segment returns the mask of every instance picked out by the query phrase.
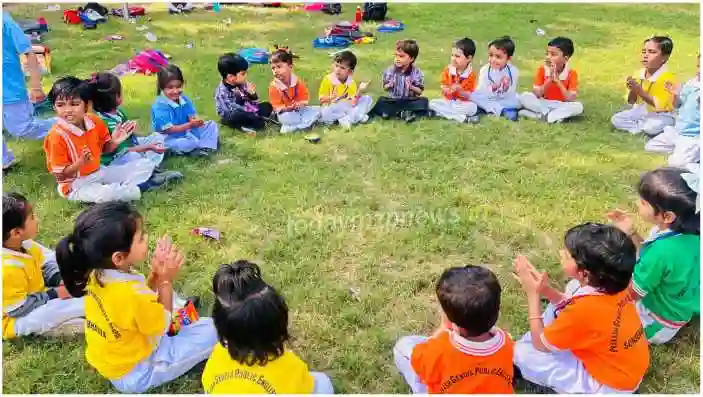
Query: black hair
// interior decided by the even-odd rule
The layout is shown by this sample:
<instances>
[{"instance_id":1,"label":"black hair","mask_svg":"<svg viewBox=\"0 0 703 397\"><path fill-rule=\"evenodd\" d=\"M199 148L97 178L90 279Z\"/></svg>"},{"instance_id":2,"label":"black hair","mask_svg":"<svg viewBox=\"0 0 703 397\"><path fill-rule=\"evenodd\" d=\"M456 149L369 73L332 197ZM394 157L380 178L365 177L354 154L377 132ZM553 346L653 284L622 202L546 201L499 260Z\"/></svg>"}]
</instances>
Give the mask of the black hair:
<instances>
[{"instance_id":1,"label":"black hair","mask_svg":"<svg viewBox=\"0 0 703 397\"><path fill-rule=\"evenodd\" d=\"M405 53L414 60L419 56L419 46L415 40L400 40L396 42L396 50L399 50Z\"/></svg>"},{"instance_id":2,"label":"black hair","mask_svg":"<svg viewBox=\"0 0 703 397\"><path fill-rule=\"evenodd\" d=\"M217 69L224 80L229 74L236 75L242 71L248 70L248 61L240 55L233 53L226 53L221 56L218 60Z\"/></svg>"},{"instance_id":3,"label":"black hair","mask_svg":"<svg viewBox=\"0 0 703 397\"><path fill-rule=\"evenodd\" d=\"M54 82L48 96L50 102L53 106L58 100L69 100L75 98L77 98L88 104L91 99L90 89L86 81L73 76L67 76L59 79Z\"/></svg>"},{"instance_id":4,"label":"black hair","mask_svg":"<svg viewBox=\"0 0 703 397\"><path fill-rule=\"evenodd\" d=\"M652 36L644 41L644 43L651 41L656 43L659 47L662 54L668 58L672 54L674 46L673 41L670 37L666 36Z\"/></svg>"},{"instance_id":5,"label":"black hair","mask_svg":"<svg viewBox=\"0 0 703 397\"><path fill-rule=\"evenodd\" d=\"M283 48L279 48L272 54L270 62L271 64L276 63L285 63L292 66L293 64L293 55L291 51L287 49Z\"/></svg>"},{"instance_id":6,"label":"black hair","mask_svg":"<svg viewBox=\"0 0 703 397\"><path fill-rule=\"evenodd\" d=\"M512 57L514 54L516 46L513 40L508 36L503 36L493 40L488 44L488 48L493 47L501 51L505 52L508 57Z\"/></svg>"},{"instance_id":7,"label":"black hair","mask_svg":"<svg viewBox=\"0 0 703 397\"><path fill-rule=\"evenodd\" d=\"M31 206L27 199L19 193L13 192L3 193L3 201L2 205L3 217L2 223L3 231L3 242L8 240L13 229L24 227L27 220L31 214Z\"/></svg>"},{"instance_id":8,"label":"black hair","mask_svg":"<svg viewBox=\"0 0 703 397\"><path fill-rule=\"evenodd\" d=\"M476 47L475 42L471 39L465 37L455 42L453 47L459 50L463 53L465 57L471 57L475 56L476 51Z\"/></svg>"},{"instance_id":9,"label":"black hair","mask_svg":"<svg viewBox=\"0 0 703 397\"><path fill-rule=\"evenodd\" d=\"M675 214L676 218L670 227L672 231L684 234L700 235L700 214L696 212L696 203L698 194L690 188L682 175L690 172L679 168L667 167L653 170L643 174L637 186L637 191L641 198L651 205L657 215L669 211Z\"/></svg>"},{"instance_id":10,"label":"black hair","mask_svg":"<svg viewBox=\"0 0 703 397\"><path fill-rule=\"evenodd\" d=\"M559 36L549 41L548 44L549 47L555 47L559 49L563 54L563 55L567 57L571 57L574 53L574 45L571 39L565 37Z\"/></svg>"},{"instance_id":11,"label":"black hair","mask_svg":"<svg viewBox=\"0 0 703 397\"><path fill-rule=\"evenodd\" d=\"M122 94L122 88L119 78L114 74L106 72L101 72L93 75L87 82L90 89L91 99L93 105L93 109L98 112L111 112L118 108L117 98Z\"/></svg>"},{"instance_id":12,"label":"black hair","mask_svg":"<svg viewBox=\"0 0 703 397\"><path fill-rule=\"evenodd\" d=\"M112 255L117 252L129 252L135 235L139 229L142 221L140 214L132 205L122 202L109 202L100 204L95 204L78 215L72 233L58 242L56 249L56 258L62 279L69 293L74 297L79 297L85 295L85 289L91 272L95 270L115 268L112 259Z\"/></svg>"},{"instance_id":13,"label":"black hair","mask_svg":"<svg viewBox=\"0 0 703 397\"><path fill-rule=\"evenodd\" d=\"M354 71L356 67L357 63L357 58L353 52L346 50L335 55L334 60L336 62L347 66L350 70Z\"/></svg>"},{"instance_id":14,"label":"black hair","mask_svg":"<svg viewBox=\"0 0 703 397\"><path fill-rule=\"evenodd\" d=\"M232 359L244 365L264 365L284 354L284 343L289 339L288 326L288 308L283 297L262 279L259 266L246 260L239 260L233 263L221 265L215 274L213 280L213 289L215 300L212 315L220 343L226 347Z\"/></svg>"},{"instance_id":15,"label":"black hair","mask_svg":"<svg viewBox=\"0 0 703 397\"><path fill-rule=\"evenodd\" d=\"M629 285L636 262L637 249L631 239L622 231L614 226L595 223L587 223L573 227L566 232L565 239L565 246L569 253L576 263L578 270L588 271L587 281L589 285L606 294L613 295L625 290Z\"/></svg>"},{"instance_id":16,"label":"black hair","mask_svg":"<svg viewBox=\"0 0 703 397\"><path fill-rule=\"evenodd\" d=\"M168 65L163 67L158 71L157 76L157 94L161 94L170 81L179 81L185 83L182 71L177 65L173 64Z\"/></svg>"},{"instance_id":17,"label":"black hair","mask_svg":"<svg viewBox=\"0 0 703 397\"><path fill-rule=\"evenodd\" d=\"M475 337L490 331L498 319L500 308L501 287L494 273L490 270L484 267L472 265L461 267L455 267L445 270L436 284L436 293L441 306L448 320L465 330L468 337Z\"/></svg>"}]
</instances>

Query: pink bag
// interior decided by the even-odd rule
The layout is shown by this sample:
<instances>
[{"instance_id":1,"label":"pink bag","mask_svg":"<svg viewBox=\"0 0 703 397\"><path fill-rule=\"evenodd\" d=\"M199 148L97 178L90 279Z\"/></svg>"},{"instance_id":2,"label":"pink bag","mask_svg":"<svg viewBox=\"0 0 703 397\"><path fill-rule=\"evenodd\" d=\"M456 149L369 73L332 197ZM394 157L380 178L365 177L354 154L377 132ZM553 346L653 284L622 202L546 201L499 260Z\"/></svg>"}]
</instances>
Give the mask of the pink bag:
<instances>
[{"instance_id":1,"label":"pink bag","mask_svg":"<svg viewBox=\"0 0 703 397\"><path fill-rule=\"evenodd\" d=\"M129 69L139 73L147 75L158 72L164 66L168 65L168 60L161 51L155 50L144 50L137 54L134 58L129 61Z\"/></svg>"}]
</instances>

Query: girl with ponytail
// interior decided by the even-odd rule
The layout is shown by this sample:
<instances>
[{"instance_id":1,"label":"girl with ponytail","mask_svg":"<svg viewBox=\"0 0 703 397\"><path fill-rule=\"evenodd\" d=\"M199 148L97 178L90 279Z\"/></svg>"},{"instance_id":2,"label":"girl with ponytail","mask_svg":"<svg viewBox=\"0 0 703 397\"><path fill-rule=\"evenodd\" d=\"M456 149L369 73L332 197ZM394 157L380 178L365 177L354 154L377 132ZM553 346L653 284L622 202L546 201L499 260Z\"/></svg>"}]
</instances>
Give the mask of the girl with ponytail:
<instances>
[{"instance_id":1,"label":"girl with ponytail","mask_svg":"<svg viewBox=\"0 0 703 397\"><path fill-rule=\"evenodd\" d=\"M173 290L173 282L184 260L183 253L165 237L159 240L151 260L151 271L147 278L135 270L135 266L147 259L148 241L143 219L136 209L127 203L111 202L90 207L78 216L73 232L58 243L56 255L62 277L69 292L74 296L85 296L86 338L86 359L93 367L122 393L141 393L179 377L207 358L218 339L211 318L204 318L184 327L174 336L167 335L177 299Z\"/></svg>"},{"instance_id":2,"label":"girl with ponytail","mask_svg":"<svg viewBox=\"0 0 703 397\"><path fill-rule=\"evenodd\" d=\"M643 174L637 187L639 195L638 208L642 220L655 226L646 241L634 229L632 217L620 210L611 211L608 215L615 225L628 234L636 245L640 247L639 256L632 279L630 295L637 300L637 306L649 343L665 343L671 340L681 328L700 312L700 225L699 202L699 175L683 169L673 168L660 168Z\"/></svg>"}]
</instances>

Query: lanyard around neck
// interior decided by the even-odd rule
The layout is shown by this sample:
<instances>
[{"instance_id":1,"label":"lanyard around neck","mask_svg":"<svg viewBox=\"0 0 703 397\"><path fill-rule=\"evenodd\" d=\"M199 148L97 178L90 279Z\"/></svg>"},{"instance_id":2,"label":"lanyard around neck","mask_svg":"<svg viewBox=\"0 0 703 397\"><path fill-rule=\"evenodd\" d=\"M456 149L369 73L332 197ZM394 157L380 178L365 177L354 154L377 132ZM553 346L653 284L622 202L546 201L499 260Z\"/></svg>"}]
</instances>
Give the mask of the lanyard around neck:
<instances>
[{"instance_id":1,"label":"lanyard around neck","mask_svg":"<svg viewBox=\"0 0 703 397\"><path fill-rule=\"evenodd\" d=\"M507 65L506 64L505 69L507 69L507 74L509 78L510 82L510 85L512 85L513 81L512 74L509 66ZM489 66L488 72L487 75L489 81L493 84L495 84L495 81L492 79L491 74L491 70L493 69Z\"/></svg>"}]
</instances>

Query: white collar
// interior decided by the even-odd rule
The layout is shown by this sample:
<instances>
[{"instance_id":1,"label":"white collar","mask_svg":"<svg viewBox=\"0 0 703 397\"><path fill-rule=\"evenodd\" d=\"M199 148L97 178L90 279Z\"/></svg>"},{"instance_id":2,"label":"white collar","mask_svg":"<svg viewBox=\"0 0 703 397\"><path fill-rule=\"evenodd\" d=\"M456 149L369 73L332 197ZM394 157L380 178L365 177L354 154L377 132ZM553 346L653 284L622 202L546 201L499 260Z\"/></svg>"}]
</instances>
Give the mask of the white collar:
<instances>
[{"instance_id":1,"label":"white collar","mask_svg":"<svg viewBox=\"0 0 703 397\"><path fill-rule=\"evenodd\" d=\"M462 352L466 354L477 356L489 356L494 354L504 346L507 338L504 331L496 327L493 327L490 332L494 334L492 338L486 341L480 342L471 341L459 335L459 333L453 330L448 330L449 334L449 339L453 346Z\"/></svg>"},{"instance_id":2,"label":"white collar","mask_svg":"<svg viewBox=\"0 0 703 397\"><path fill-rule=\"evenodd\" d=\"M297 78L295 74L291 74L290 83L290 85L288 86L280 80L276 78L275 77L273 83L279 90L283 91L293 87L297 85Z\"/></svg>"},{"instance_id":3,"label":"white collar","mask_svg":"<svg viewBox=\"0 0 703 397\"><path fill-rule=\"evenodd\" d=\"M347 86L349 86L353 81L353 80L352 76L348 76L347 80L343 83L342 83L334 73L329 73L328 77L331 83L336 86L337 85L343 84Z\"/></svg>"},{"instance_id":4,"label":"white collar","mask_svg":"<svg viewBox=\"0 0 703 397\"><path fill-rule=\"evenodd\" d=\"M183 106L185 103L185 99L183 95L179 96L179 102L177 103L174 101L165 96L165 94L162 94L162 97L165 103L169 105L169 106L173 108L177 108Z\"/></svg>"},{"instance_id":5,"label":"white collar","mask_svg":"<svg viewBox=\"0 0 703 397\"><path fill-rule=\"evenodd\" d=\"M597 296L604 295L604 294L593 287L588 285L584 286L581 286L575 291L571 297L572 298L583 296Z\"/></svg>"},{"instance_id":6,"label":"white collar","mask_svg":"<svg viewBox=\"0 0 703 397\"><path fill-rule=\"evenodd\" d=\"M466 69L458 76L463 79L470 77L469 76L472 72L472 67L471 63L469 63ZM450 75L455 76L457 76L457 68L450 64L449 66L448 64L448 68Z\"/></svg>"},{"instance_id":7,"label":"white collar","mask_svg":"<svg viewBox=\"0 0 703 397\"><path fill-rule=\"evenodd\" d=\"M2 247L2 255L8 255L21 257L26 258L32 258L32 256L26 253L25 253L18 251L13 250L8 248ZM29 250L33 245L33 241L31 240L26 240L21 243L21 245L25 250Z\"/></svg>"},{"instance_id":8,"label":"white collar","mask_svg":"<svg viewBox=\"0 0 703 397\"><path fill-rule=\"evenodd\" d=\"M86 129L85 131L74 125L67 122L61 118L57 118L57 125L62 129L66 131L71 133L76 136L82 136L85 132L95 128L95 125L91 118L86 115L84 118L84 122Z\"/></svg>"},{"instance_id":9,"label":"white collar","mask_svg":"<svg viewBox=\"0 0 703 397\"><path fill-rule=\"evenodd\" d=\"M564 65L563 71L559 74L558 78L560 81L564 81L568 79L568 77L570 70L568 62ZM545 67L547 66L545 64L544 70L544 74L545 78L548 78L550 74L549 68Z\"/></svg>"},{"instance_id":10,"label":"white collar","mask_svg":"<svg viewBox=\"0 0 703 397\"><path fill-rule=\"evenodd\" d=\"M101 272L101 281L117 281L115 282L124 281L134 281L145 282L145 277L141 274L135 271L125 272L115 269L103 269Z\"/></svg>"},{"instance_id":11,"label":"white collar","mask_svg":"<svg viewBox=\"0 0 703 397\"><path fill-rule=\"evenodd\" d=\"M645 68L641 69L640 74L640 79L642 80L646 80L652 83L656 82L656 81L662 73L666 72L667 70L667 66L668 65L664 64L654 73L648 78L645 78L646 73L646 69Z\"/></svg>"}]
</instances>

